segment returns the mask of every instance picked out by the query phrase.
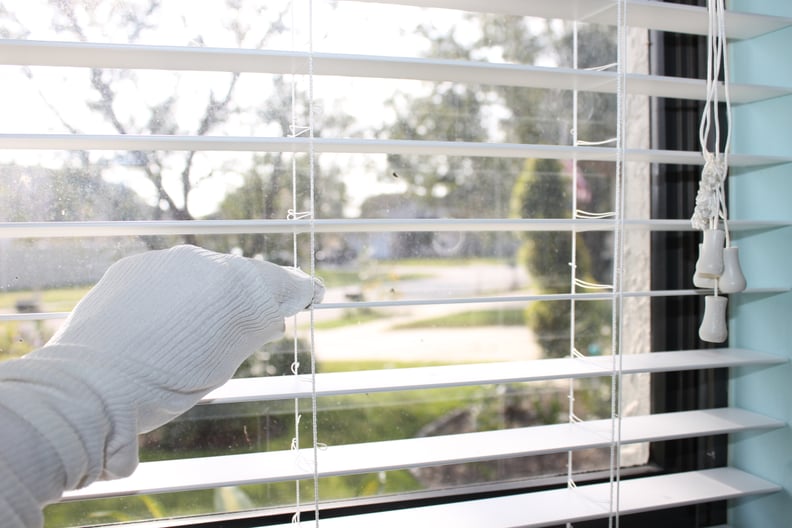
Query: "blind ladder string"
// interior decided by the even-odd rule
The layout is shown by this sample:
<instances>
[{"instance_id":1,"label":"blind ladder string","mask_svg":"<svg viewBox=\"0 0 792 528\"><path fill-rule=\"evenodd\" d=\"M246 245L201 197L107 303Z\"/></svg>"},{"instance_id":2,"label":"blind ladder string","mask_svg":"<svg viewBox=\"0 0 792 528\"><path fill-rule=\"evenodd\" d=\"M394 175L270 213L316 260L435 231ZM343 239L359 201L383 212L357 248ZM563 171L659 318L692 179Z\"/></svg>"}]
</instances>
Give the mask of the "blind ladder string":
<instances>
[{"instance_id":1,"label":"blind ladder string","mask_svg":"<svg viewBox=\"0 0 792 528\"><path fill-rule=\"evenodd\" d=\"M315 203L316 166L315 137L314 65L313 30L313 0L307 0L308 8L308 92L309 107L308 111L309 131L309 207L310 213L309 220L310 274L313 280L316 274L316 264L315 260L316 250ZM312 304L309 310L310 333L309 344L310 348L311 376L312 445L313 459L314 518L314 524L318 528L320 523L319 500L319 480L318 457L319 452L317 402L316 377L315 328L314 308Z\"/></svg>"},{"instance_id":2,"label":"blind ladder string","mask_svg":"<svg viewBox=\"0 0 792 528\"><path fill-rule=\"evenodd\" d=\"M315 254L316 249L315 202L315 188L316 170L314 93L313 4L312 0L306 0L307 12L307 44L308 48L307 61L307 75L308 81L307 92L307 126L299 126L297 118L297 102L296 75L292 76L291 94L292 98L292 137L308 133L308 211L298 211L298 167L296 155L292 157L292 210L288 213L290 218L307 220L309 224L309 273L312 279L316 276ZM319 449L318 434L315 339L315 313L313 305L309 309L309 346L310 358L312 461L314 524L318 528L320 520L319 507L319 481L318 458ZM299 398L295 398L295 436L291 446L298 451L297 464L301 462L299 453L300 447L299 429L301 418ZM300 480L295 481L295 512L292 518L292 524L301 524L301 499ZM295 319L294 360L291 373L299 377L299 353ZM298 233L293 234L293 256L295 267L298 263ZM291 14L292 20L292 47L294 48L295 21L294 12L294 4L292 4Z\"/></svg>"},{"instance_id":3,"label":"blind ladder string","mask_svg":"<svg viewBox=\"0 0 792 528\"><path fill-rule=\"evenodd\" d=\"M299 134L297 120L297 83L296 74L291 74L291 111L290 136L295 137ZM292 449L299 457L300 441L300 398L294 397L294 436L292 442ZM290 213L296 217L298 209L297 196L297 161L296 154L292 154L291 162L292 168L292 209ZM293 319L293 328L295 337L293 343L293 361L291 369L294 376L299 376L299 354L298 341L296 337L297 325L296 315ZM295 512L292 517L292 524L300 524L301 502L301 491L299 479L295 483ZM296 49L295 32L295 8L293 3L290 10L291 24L291 43L292 49ZM293 235L293 262L296 267L298 263L298 235L295 231Z\"/></svg>"},{"instance_id":4,"label":"blind ladder string","mask_svg":"<svg viewBox=\"0 0 792 528\"><path fill-rule=\"evenodd\" d=\"M617 8L617 124L615 199L616 225L614 230L612 332L611 416L611 427L610 500L609 528L618 528L620 524L620 500L622 412L622 375L623 367L621 326L623 322L624 307L623 301L624 245L625 219L625 177L626 86L627 34L626 16L627 0L618 0Z\"/></svg>"},{"instance_id":5,"label":"blind ladder string","mask_svg":"<svg viewBox=\"0 0 792 528\"><path fill-rule=\"evenodd\" d=\"M308 64L308 125L299 125L297 112L298 104L296 74L291 75L291 137L296 137L308 133L308 144L309 202L307 211L300 211L298 199L299 184L298 179L299 169L296 154L292 157L292 208L288 213L288 218L298 220L307 220L309 224L309 273L312 279L316 277L315 259L316 234L315 219L315 137L313 67L313 7L312 0L307 0L308 52L307 56ZM319 527L319 496L318 457L319 446L318 435L316 376L314 306L309 307L309 343L311 378L311 406L312 418L311 422L313 458L312 462L314 499L314 524ZM301 415L299 398L294 398L294 421L295 433L292 443L292 448L297 454L296 464L300 464L300 429ZM300 376L299 350L297 334L297 318L294 317L294 341L292 375ZM292 518L292 524L301 524L301 495L300 480L295 482L295 512ZM298 232L293 233L293 262L296 267L300 261L299 256ZM293 2L291 7L292 41L292 48L296 50L295 41L295 11Z\"/></svg>"},{"instance_id":6,"label":"blind ladder string","mask_svg":"<svg viewBox=\"0 0 792 528\"><path fill-rule=\"evenodd\" d=\"M573 230L571 234L570 290L573 295L577 292L577 235ZM570 322L569 339L570 357L573 358L579 355L576 346L576 302L574 296L570 301ZM571 132L573 145L577 145L578 137L578 89L573 89L572 94L572 125ZM577 197L578 170L577 159L573 156L572 171L572 188L571 192L572 198L571 210L574 218L578 209ZM570 379L568 390L568 417L569 423L576 423L574 379ZM572 69L578 69L578 21L572 21ZM574 452L570 449L567 453L567 485L570 489L575 487L574 474ZM567 528L571 528L572 524L567 522Z\"/></svg>"}]
</instances>

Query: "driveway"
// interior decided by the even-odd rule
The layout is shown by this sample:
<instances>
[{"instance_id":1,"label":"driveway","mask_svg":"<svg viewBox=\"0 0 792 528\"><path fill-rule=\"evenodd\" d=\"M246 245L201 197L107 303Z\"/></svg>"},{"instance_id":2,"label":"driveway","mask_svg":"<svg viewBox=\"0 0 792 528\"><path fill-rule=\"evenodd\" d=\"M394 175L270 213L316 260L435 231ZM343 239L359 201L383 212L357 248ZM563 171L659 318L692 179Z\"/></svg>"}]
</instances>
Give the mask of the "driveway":
<instances>
[{"instance_id":1,"label":"driveway","mask_svg":"<svg viewBox=\"0 0 792 528\"><path fill-rule=\"evenodd\" d=\"M385 307L376 309L379 318L329 329L317 329L315 347L318 360L350 361L438 362L442 363L502 361L535 359L540 356L541 350L527 326L493 326L408 329L397 329L399 325L455 313L502 308L523 308L524 304L504 302L479 304L447 304ZM324 303L347 303L350 295L362 295L364 300L385 301L404 301L443 298L449 299L482 296L494 296L524 293L528 280L522 269L496 264L477 264L464 266L418 266L394 267L389 273L396 279L368 285L329 289ZM342 317L346 309L315 309L315 321L319 323ZM420 278L397 280L401 276L406 277L415 276Z\"/></svg>"}]
</instances>

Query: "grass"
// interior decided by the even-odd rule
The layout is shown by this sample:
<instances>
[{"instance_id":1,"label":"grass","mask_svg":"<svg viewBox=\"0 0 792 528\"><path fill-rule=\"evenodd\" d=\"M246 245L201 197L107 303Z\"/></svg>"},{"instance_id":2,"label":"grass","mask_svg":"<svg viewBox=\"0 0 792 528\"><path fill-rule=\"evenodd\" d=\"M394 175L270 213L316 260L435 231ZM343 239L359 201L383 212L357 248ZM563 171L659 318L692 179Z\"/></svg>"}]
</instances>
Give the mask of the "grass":
<instances>
[{"instance_id":1,"label":"grass","mask_svg":"<svg viewBox=\"0 0 792 528\"><path fill-rule=\"evenodd\" d=\"M381 319L387 316L379 312L369 309L357 309L353 310L345 310L340 318L324 321L319 321L314 324L314 328L318 330L329 330L347 326L361 324Z\"/></svg>"},{"instance_id":2,"label":"grass","mask_svg":"<svg viewBox=\"0 0 792 528\"><path fill-rule=\"evenodd\" d=\"M449 267L457 267L484 264L502 264L505 260L501 258L469 257L462 257L458 258L413 258L388 261L379 261L383 265L406 266L426 266Z\"/></svg>"},{"instance_id":3,"label":"grass","mask_svg":"<svg viewBox=\"0 0 792 528\"><path fill-rule=\"evenodd\" d=\"M441 366L446 364L441 362L420 362L422 363L409 362L372 360L343 360L339 361L331 361L321 362L316 369L323 373L373 370L435 366Z\"/></svg>"},{"instance_id":4,"label":"grass","mask_svg":"<svg viewBox=\"0 0 792 528\"><path fill-rule=\"evenodd\" d=\"M458 313L397 325L393 329L398 330L436 328L456 328L490 326L525 326L525 320L524 311L521 309L509 309L507 310L483 310Z\"/></svg>"},{"instance_id":5,"label":"grass","mask_svg":"<svg viewBox=\"0 0 792 528\"><path fill-rule=\"evenodd\" d=\"M331 288L345 286L358 283L360 282L359 273L358 271L350 270L328 269L322 268L316 270L316 275L322 279L327 288Z\"/></svg>"},{"instance_id":6,"label":"grass","mask_svg":"<svg viewBox=\"0 0 792 528\"><path fill-rule=\"evenodd\" d=\"M88 286L81 286L83 287L49 289L40 291L24 290L5 292L0 293L0 311L7 312L16 312L16 303L20 300L27 300L36 299L40 304L40 308L44 311L70 311L87 292L91 288Z\"/></svg>"}]
</instances>

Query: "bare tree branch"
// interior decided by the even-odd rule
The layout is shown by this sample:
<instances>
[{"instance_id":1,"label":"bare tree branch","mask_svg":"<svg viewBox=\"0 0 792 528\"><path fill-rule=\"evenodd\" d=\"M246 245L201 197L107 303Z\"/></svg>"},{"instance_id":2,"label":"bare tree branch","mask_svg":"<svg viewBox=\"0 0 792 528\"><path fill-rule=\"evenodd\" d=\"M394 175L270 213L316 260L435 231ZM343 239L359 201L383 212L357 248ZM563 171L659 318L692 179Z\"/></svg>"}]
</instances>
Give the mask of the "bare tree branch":
<instances>
[{"instance_id":1,"label":"bare tree branch","mask_svg":"<svg viewBox=\"0 0 792 528\"><path fill-rule=\"evenodd\" d=\"M119 95L115 74L95 67L90 72L90 85L98 95L98 99L89 103L89 107L107 121L118 134L136 133L133 129L143 128L147 134L179 134L179 127L173 120L177 98L173 95L149 108L150 116L142 128L119 116L117 104ZM154 188L160 204L157 210L159 215L165 212L175 219L189 220L194 219L189 209L189 197L197 183L203 179L195 176L195 152L186 152L180 176L180 196L175 196L165 188L165 162L157 152L134 151L130 152L134 165L139 166ZM137 42L145 31L156 26L154 18L161 6L161 0L150 0L141 7L116 6L112 16L125 33L129 42ZM220 124L226 121L232 112L233 99L240 75L233 72L227 87L221 96L211 91L195 134L201 136L207 135ZM61 17L54 25L56 29L71 34L80 41L88 41L86 29L81 21L82 13L77 10L79 5L75 0L50 0L50 4ZM245 24L250 17L241 12L245 4L238 0L226 0L231 14L229 28L240 46L249 46L245 41L252 34L253 26ZM270 38L285 29L284 18L289 13L288 8L276 14L275 21L269 25L256 43L256 47L263 47ZM73 133L77 133L76 127L70 126L58 111L50 105L56 116ZM257 8L263 12L267 7L262 5Z\"/></svg>"},{"instance_id":2,"label":"bare tree branch","mask_svg":"<svg viewBox=\"0 0 792 528\"><path fill-rule=\"evenodd\" d=\"M55 25L55 29L71 32L82 42L87 41L87 38L82 29L78 21L75 13L73 4L70 2L64 2L57 0L51 0L50 3L56 10L61 12L66 17L68 24L64 26Z\"/></svg>"},{"instance_id":3,"label":"bare tree branch","mask_svg":"<svg viewBox=\"0 0 792 528\"><path fill-rule=\"evenodd\" d=\"M133 30L129 34L129 42L137 42L142 32L147 29L153 28L154 26L146 21L160 8L161 2L158 0L151 0L148 7L142 15L138 17L138 13L132 9L128 9L124 18L126 22L131 22L133 26Z\"/></svg>"},{"instance_id":4,"label":"bare tree branch","mask_svg":"<svg viewBox=\"0 0 792 528\"><path fill-rule=\"evenodd\" d=\"M30 31L23 27L18 17L4 6L0 4L0 22L4 22L0 29L0 38L7 39L22 39L26 38L30 35ZM6 22L11 26L17 26L12 29L11 27L7 27Z\"/></svg>"}]
</instances>

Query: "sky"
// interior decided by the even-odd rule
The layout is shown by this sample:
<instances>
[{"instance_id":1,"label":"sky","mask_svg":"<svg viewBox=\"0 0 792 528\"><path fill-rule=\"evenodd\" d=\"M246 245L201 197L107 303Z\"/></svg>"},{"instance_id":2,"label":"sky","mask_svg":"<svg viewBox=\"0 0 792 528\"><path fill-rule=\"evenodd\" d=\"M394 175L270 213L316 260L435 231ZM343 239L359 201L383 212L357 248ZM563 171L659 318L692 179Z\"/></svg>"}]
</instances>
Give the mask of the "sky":
<instances>
[{"instance_id":1,"label":"sky","mask_svg":"<svg viewBox=\"0 0 792 528\"><path fill-rule=\"evenodd\" d=\"M414 35L415 25L429 21L441 32L457 25L457 32L472 42L478 35L478 28L455 11L418 8L368 2L314 0L311 4L305 1L239 2L243 7L241 15L232 14L222 0L205 0L199 4L186 0L164 0L155 18L157 25L142 32L139 43L184 46L237 47L233 33L225 29L235 22L247 30L248 37L242 46L255 46L270 26L271 14L283 12L287 30L268 39L266 49L294 50L374 55L421 56L426 52L426 40ZM19 74L19 67L1 66L4 77L15 81L3 83L4 98L0 98L0 133L68 133L64 122L80 133L117 133L105 119L86 108L85 99L96 95L89 87L88 69L34 67L30 80ZM211 90L222 95L230 79L229 74L184 72L175 77L166 72L136 71L138 82L125 82L117 92L117 111L131 133L145 130L150 108L169 94L177 94L176 114L184 133L194 132ZM420 83L370 79L315 78L314 93L322 102L315 116L320 125L324 113L352 115L356 122L352 131L369 137L374 129L384 127L394 116L383 104L397 89L415 94L428 88ZM197 174L214 175L203 179L190 196L191 211L198 217L214 212L222 196L242 183L240 174L250 157L236 153L209 153L196 155ZM375 158L350 155L333 158L341 163L351 194L350 216L367 195L403 190L402 182L366 177L366 189L354 184L372 171L386 173L385 156ZM4 0L3 7L17 20L3 25L26 33L26 38L44 40L67 40L67 33L53 31L52 16L41 15L51 11L46 0ZM126 32L118 29L119 14L110 10L115 1L85 0L75 12L89 40L126 43ZM222 135L280 136L280 130L250 111L231 118L221 129L210 132ZM271 90L271 76L243 74L234 97L243 106L255 109ZM131 168L116 164L104 173L108 180L126 183L151 203L156 199L152 185ZM63 153L29 151L0 153L0 163L12 160L22 163L57 166L62 163ZM166 183L176 192L180 165L170 166L173 177ZM264 4L267 11L262 17L254 11ZM130 0L125 4L146 4L141 0Z\"/></svg>"}]
</instances>

